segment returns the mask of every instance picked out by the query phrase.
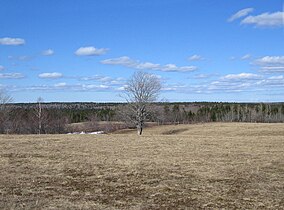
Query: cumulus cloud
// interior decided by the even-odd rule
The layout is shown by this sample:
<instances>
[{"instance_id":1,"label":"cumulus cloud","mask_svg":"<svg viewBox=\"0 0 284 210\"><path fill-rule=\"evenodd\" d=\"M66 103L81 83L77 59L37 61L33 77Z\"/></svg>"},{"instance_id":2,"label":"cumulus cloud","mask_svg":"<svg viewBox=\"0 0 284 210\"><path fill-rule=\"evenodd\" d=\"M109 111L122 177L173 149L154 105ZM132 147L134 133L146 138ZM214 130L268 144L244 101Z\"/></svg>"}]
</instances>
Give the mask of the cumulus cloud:
<instances>
[{"instance_id":1,"label":"cumulus cloud","mask_svg":"<svg viewBox=\"0 0 284 210\"><path fill-rule=\"evenodd\" d=\"M25 78L23 77L25 76L20 73L7 73L3 74L0 74L0 79L18 79Z\"/></svg>"},{"instance_id":2,"label":"cumulus cloud","mask_svg":"<svg viewBox=\"0 0 284 210\"><path fill-rule=\"evenodd\" d=\"M42 51L42 55L45 56L50 56L54 54L54 51L52 49L49 49Z\"/></svg>"},{"instance_id":3,"label":"cumulus cloud","mask_svg":"<svg viewBox=\"0 0 284 210\"><path fill-rule=\"evenodd\" d=\"M179 67L174 64L167 64L165 65L157 64L149 62L141 62L137 60L134 60L126 56L123 56L123 57L108 59L101 61L102 64L115 65L119 65L131 68L142 70L146 69L153 70L161 71L166 72L189 72L197 70L197 67L195 66L181 66Z\"/></svg>"},{"instance_id":4,"label":"cumulus cloud","mask_svg":"<svg viewBox=\"0 0 284 210\"><path fill-rule=\"evenodd\" d=\"M284 56L266 56L257 59L252 63L260 67L260 71L268 73L271 73L284 72Z\"/></svg>"},{"instance_id":5,"label":"cumulus cloud","mask_svg":"<svg viewBox=\"0 0 284 210\"><path fill-rule=\"evenodd\" d=\"M228 20L230 22L231 22L242 17L246 16L250 13L253 12L254 9L252 8L247 8L243 9L232 15Z\"/></svg>"},{"instance_id":6,"label":"cumulus cloud","mask_svg":"<svg viewBox=\"0 0 284 210\"><path fill-rule=\"evenodd\" d=\"M81 47L75 51L75 55L80 56L97 56L105 54L108 50L109 49L103 48L96 48L92 46L87 46L89 47Z\"/></svg>"},{"instance_id":7,"label":"cumulus cloud","mask_svg":"<svg viewBox=\"0 0 284 210\"><path fill-rule=\"evenodd\" d=\"M198 55L193 55L189 57L188 60L192 61L196 61L203 60L202 56Z\"/></svg>"},{"instance_id":8,"label":"cumulus cloud","mask_svg":"<svg viewBox=\"0 0 284 210\"><path fill-rule=\"evenodd\" d=\"M279 27L284 26L284 12L282 12L278 11L280 12L268 13L269 12L258 15L254 16L249 16L242 20L241 23L242 24L250 24L255 25L261 27Z\"/></svg>"},{"instance_id":9,"label":"cumulus cloud","mask_svg":"<svg viewBox=\"0 0 284 210\"><path fill-rule=\"evenodd\" d=\"M25 40L20 38L16 38L4 37L5 38L0 38L0 45L21 45L25 44Z\"/></svg>"},{"instance_id":10,"label":"cumulus cloud","mask_svg":"<svg viewBox=\"0 0 284 210\"><path fill-rule=\"evenodd\" d=\"M5 69L5 67L1 65L0 66L0 71L6 70Z\"/></svg>"},{"instance_id":11,"label":"cumulus cloud","mask_svg":"<svg viewBox=\"0 0 284 210\"><path fill-rule=\"evenodd\" d=\"M39 78L46 79L55 79L63 77L63 74L62 73L54 72L52 73L42 73L38 75Z\"/></svg>"}]
</instances>

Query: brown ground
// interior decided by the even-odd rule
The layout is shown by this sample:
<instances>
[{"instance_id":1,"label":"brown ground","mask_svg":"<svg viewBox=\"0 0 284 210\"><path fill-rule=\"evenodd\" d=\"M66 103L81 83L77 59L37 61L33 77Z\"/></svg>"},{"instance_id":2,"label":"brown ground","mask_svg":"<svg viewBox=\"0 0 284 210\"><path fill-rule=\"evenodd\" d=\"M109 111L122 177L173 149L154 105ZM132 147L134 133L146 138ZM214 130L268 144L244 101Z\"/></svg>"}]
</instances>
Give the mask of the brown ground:
<instances>
[{"instance_id":1,"label":"brown ground","mask_svg":"<svg viewBox=\"0 0 284 210\"><path fill-rule=\"evenodd\" d=\"M32 135L0 135L0 209L146 209L277 209L284 209L284 124L241 124L231 123L225 124L208 124L168 126L149 128L141 138L134 133L103 135L44 135L40 136Z\"/></svg>"}]
</instances>

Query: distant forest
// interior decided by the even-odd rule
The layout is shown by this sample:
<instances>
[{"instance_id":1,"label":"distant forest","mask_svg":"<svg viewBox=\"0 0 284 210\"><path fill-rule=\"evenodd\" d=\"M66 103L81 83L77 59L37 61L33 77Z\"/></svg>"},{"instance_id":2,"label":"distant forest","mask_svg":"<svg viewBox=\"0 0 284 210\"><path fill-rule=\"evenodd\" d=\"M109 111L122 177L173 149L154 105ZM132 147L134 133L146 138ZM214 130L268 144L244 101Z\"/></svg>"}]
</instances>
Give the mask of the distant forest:
<instances>
[{"instance_id":1,"label":"distant forest","mask_svg":"<svg viewBox=\"0 0 284 210\"><path fill-rule=\"evenodd\" d=\"M130 127L136 127L126 122L123 126L113 126L120 122L124 122L123 116L120 114L120 110L125 108L127 104L121 103L44 103L40 104L36 103L16 103L14 104L7 104L0 109L0 133L5 134L9 133L14 134L35 134L39 133L46 134L57 134L69 132L68 125L75 123L88 122L94 124L103 122L108 126L107 131ZM270 123L284 123L284 103L224 103L202 102L186 103L154 103L151 107L150 114L147 121L158 124L185 124L194 123L217 122L247 122ZM104 127L94 126L94 129L107 129ZM40 116L38 115L40 110Z\"/></svg>"}]
</instances>

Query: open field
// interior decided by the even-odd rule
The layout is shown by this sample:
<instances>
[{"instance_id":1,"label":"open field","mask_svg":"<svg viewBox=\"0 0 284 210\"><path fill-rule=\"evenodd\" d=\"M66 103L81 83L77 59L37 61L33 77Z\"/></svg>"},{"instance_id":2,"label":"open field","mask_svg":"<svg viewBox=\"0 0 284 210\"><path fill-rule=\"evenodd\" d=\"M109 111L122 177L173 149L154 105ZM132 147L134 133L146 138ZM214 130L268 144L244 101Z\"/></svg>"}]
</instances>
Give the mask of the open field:
<instances>
[{"instance_id":1,"label":"open field","mask_svg":"<svg viewBox=\"0 0 284 210\"><path fill-rule=\"evenodd\" d=\"M153 127L145 130L145 135L138 137L135 132L129 132L104 135L6 135L0 136L0 209L170 209L284 209L284 124L274 124L217 123L213 124L186 125Z\"/></svg>"}]
</instances>

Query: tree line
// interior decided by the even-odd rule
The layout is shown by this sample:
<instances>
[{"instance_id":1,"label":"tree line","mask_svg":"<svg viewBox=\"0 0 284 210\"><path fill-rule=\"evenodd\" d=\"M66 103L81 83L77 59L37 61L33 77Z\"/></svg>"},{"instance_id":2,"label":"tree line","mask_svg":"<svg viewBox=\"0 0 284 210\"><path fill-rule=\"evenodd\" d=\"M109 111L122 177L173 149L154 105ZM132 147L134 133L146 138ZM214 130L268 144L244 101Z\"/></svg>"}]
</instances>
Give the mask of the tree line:
<instances>
[{"instance_id":1,"label":"tree line","mask_svg":"<svg viewBox=\"0 0 284 210\"><path fill-rule=\"evenodd\" d=\"M39 117L39 103L31 104L9 104L1 105L0 110L0 133L23 134L58 134L68 132L67 125L72 123L89 122L95 123L104 121L112 122L125 121L128 127L136 127L135 122L129 121L125 112L129 111L128 103L96 104L87 108L83 103L73 103L69 108L65 106L55 106L51 103L45 103L41 102L41 113ZM148 106L148 113L143 122L154 122L158 124L183 124L194 123L217 122L246 122L269 123L284 123L284 103L231 103L193 102L191 103L154 103Z\"/></svg>"},{"instance_id":2,"label":"tree line","mask_svg":"<svg viewBox=\"0 0 284 210\"><path fill-rule=\"evenodd\" d=\"M180 104L176 103L164 105L164 116L159 120L163 123L189 123L212 122L248 122L265 123L269 123L284 122L284 103L215 103L210 102L206 103L182 103Z\"/></svg>"}]
</instances>

